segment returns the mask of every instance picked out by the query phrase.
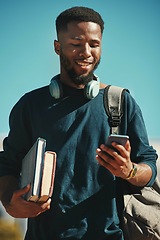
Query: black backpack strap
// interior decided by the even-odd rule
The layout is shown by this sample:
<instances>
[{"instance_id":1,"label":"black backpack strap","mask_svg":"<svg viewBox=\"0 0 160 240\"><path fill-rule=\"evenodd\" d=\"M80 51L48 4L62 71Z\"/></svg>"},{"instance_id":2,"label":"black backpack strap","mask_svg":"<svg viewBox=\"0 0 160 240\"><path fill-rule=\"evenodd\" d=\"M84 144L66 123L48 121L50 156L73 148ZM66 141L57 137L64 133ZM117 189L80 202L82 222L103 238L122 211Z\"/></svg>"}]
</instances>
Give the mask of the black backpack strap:
<instances>
[{"instance_id":1,"label":"black backpack strap","mask_svg":"<svg viewBox=\"0 0 160 240\"><path fill-rule=\"evenodd\" d=\"M105 88L104 93L104 105L106 112L108 116L110 128L111 130L111 134L119 134L119 126L121 122L121 119L123 115L123 109L124 93L127 89L121 87L109 85Z\"/></svg>"}]
</instances>

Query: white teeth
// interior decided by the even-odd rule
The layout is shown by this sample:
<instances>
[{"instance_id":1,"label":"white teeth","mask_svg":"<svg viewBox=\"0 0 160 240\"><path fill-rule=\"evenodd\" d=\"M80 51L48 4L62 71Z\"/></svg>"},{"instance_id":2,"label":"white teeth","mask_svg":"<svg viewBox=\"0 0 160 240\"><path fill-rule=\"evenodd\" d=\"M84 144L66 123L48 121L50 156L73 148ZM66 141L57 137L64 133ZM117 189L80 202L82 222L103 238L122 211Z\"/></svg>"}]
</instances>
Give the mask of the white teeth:
<instances>
[{"instance_id":1,"label":"white teeth","mask_svg":"<svg viewBox=\"0 0 160 240\"><path fill-rule=\"evenodd\" d=\"M75 62L79 65L83 66L87 66L91 63L78 62Z\"/></svg>"}]
</instances>

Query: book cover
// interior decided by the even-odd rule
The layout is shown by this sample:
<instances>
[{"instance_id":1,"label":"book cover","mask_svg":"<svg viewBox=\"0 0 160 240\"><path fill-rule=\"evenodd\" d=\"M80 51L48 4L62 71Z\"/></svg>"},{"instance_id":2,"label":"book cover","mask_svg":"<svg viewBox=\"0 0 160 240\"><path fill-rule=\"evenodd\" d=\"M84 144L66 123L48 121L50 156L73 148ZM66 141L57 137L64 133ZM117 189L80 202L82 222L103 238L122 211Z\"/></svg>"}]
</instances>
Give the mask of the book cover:
<instances>
[{"instance_id":1,"label":"book cover","mask_svg":"<svg viewBox=\"0 0 160 240\"><path fill-rule=\"evenodd\" d=\"M56 159L56 153L54 152L45 152L46 144L46 140L42 138L38 138L34 145L32 147L26 155L22 161L21 182L21 188L25 187L26 185L31 184L31 187L29 191L24 197L27 201L31 201L38 202L36 201L45 202L50 197L53 191L53 185L55 173Z\"/></svg>"},{"instance_id":2,"label":"book cover","mask_svg":"<svg viewBox=\"0 0 160 240\"><path fill-rule=\"evenodd\" d=\"M44 165L42 175L41 187L40 192L40 197L38 201L39 202L44 202L46 201L52 196L54 184L55 173L56 165L56 153L51 151L46 151L44 157Z\"/></svg>"}]
</instances>

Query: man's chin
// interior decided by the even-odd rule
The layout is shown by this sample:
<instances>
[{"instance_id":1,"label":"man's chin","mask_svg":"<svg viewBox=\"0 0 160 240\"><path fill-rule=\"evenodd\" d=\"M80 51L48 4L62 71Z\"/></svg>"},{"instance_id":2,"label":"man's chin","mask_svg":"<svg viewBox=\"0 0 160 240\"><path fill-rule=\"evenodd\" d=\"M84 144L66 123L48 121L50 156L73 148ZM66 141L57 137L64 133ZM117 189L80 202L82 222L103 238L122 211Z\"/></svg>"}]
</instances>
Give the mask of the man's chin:
<instances>
[{"instance_id":1,"label":"man's chin","mask_svg":"<svg viewBox=\"0 0 160 240\"><path fill-rule=\"evenodd\" d=\"M93 72L90 73L78 75L74 74L74 76L73 74L71 78L73 82L77 85L85 85L93 79Z\"/></svg>"}]
</instances>

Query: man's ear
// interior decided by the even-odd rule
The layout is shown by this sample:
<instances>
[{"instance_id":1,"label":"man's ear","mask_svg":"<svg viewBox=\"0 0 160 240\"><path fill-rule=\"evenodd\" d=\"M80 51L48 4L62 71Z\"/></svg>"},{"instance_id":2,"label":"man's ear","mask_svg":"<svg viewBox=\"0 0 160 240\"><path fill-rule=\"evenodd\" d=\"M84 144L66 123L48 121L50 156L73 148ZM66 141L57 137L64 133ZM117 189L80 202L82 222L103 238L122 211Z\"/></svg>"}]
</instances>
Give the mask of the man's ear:
<instances>
[{"instance_id":1,"label":"man's ear","mask_svg":"<svg viewBox=\"0 0 160 240\"><path fill-rule=\"evenodd\" d=\"M55 40L54 41L54 49L57 54L60 55L60 45L59 41Z\"/></svg>"}]
</instances>

